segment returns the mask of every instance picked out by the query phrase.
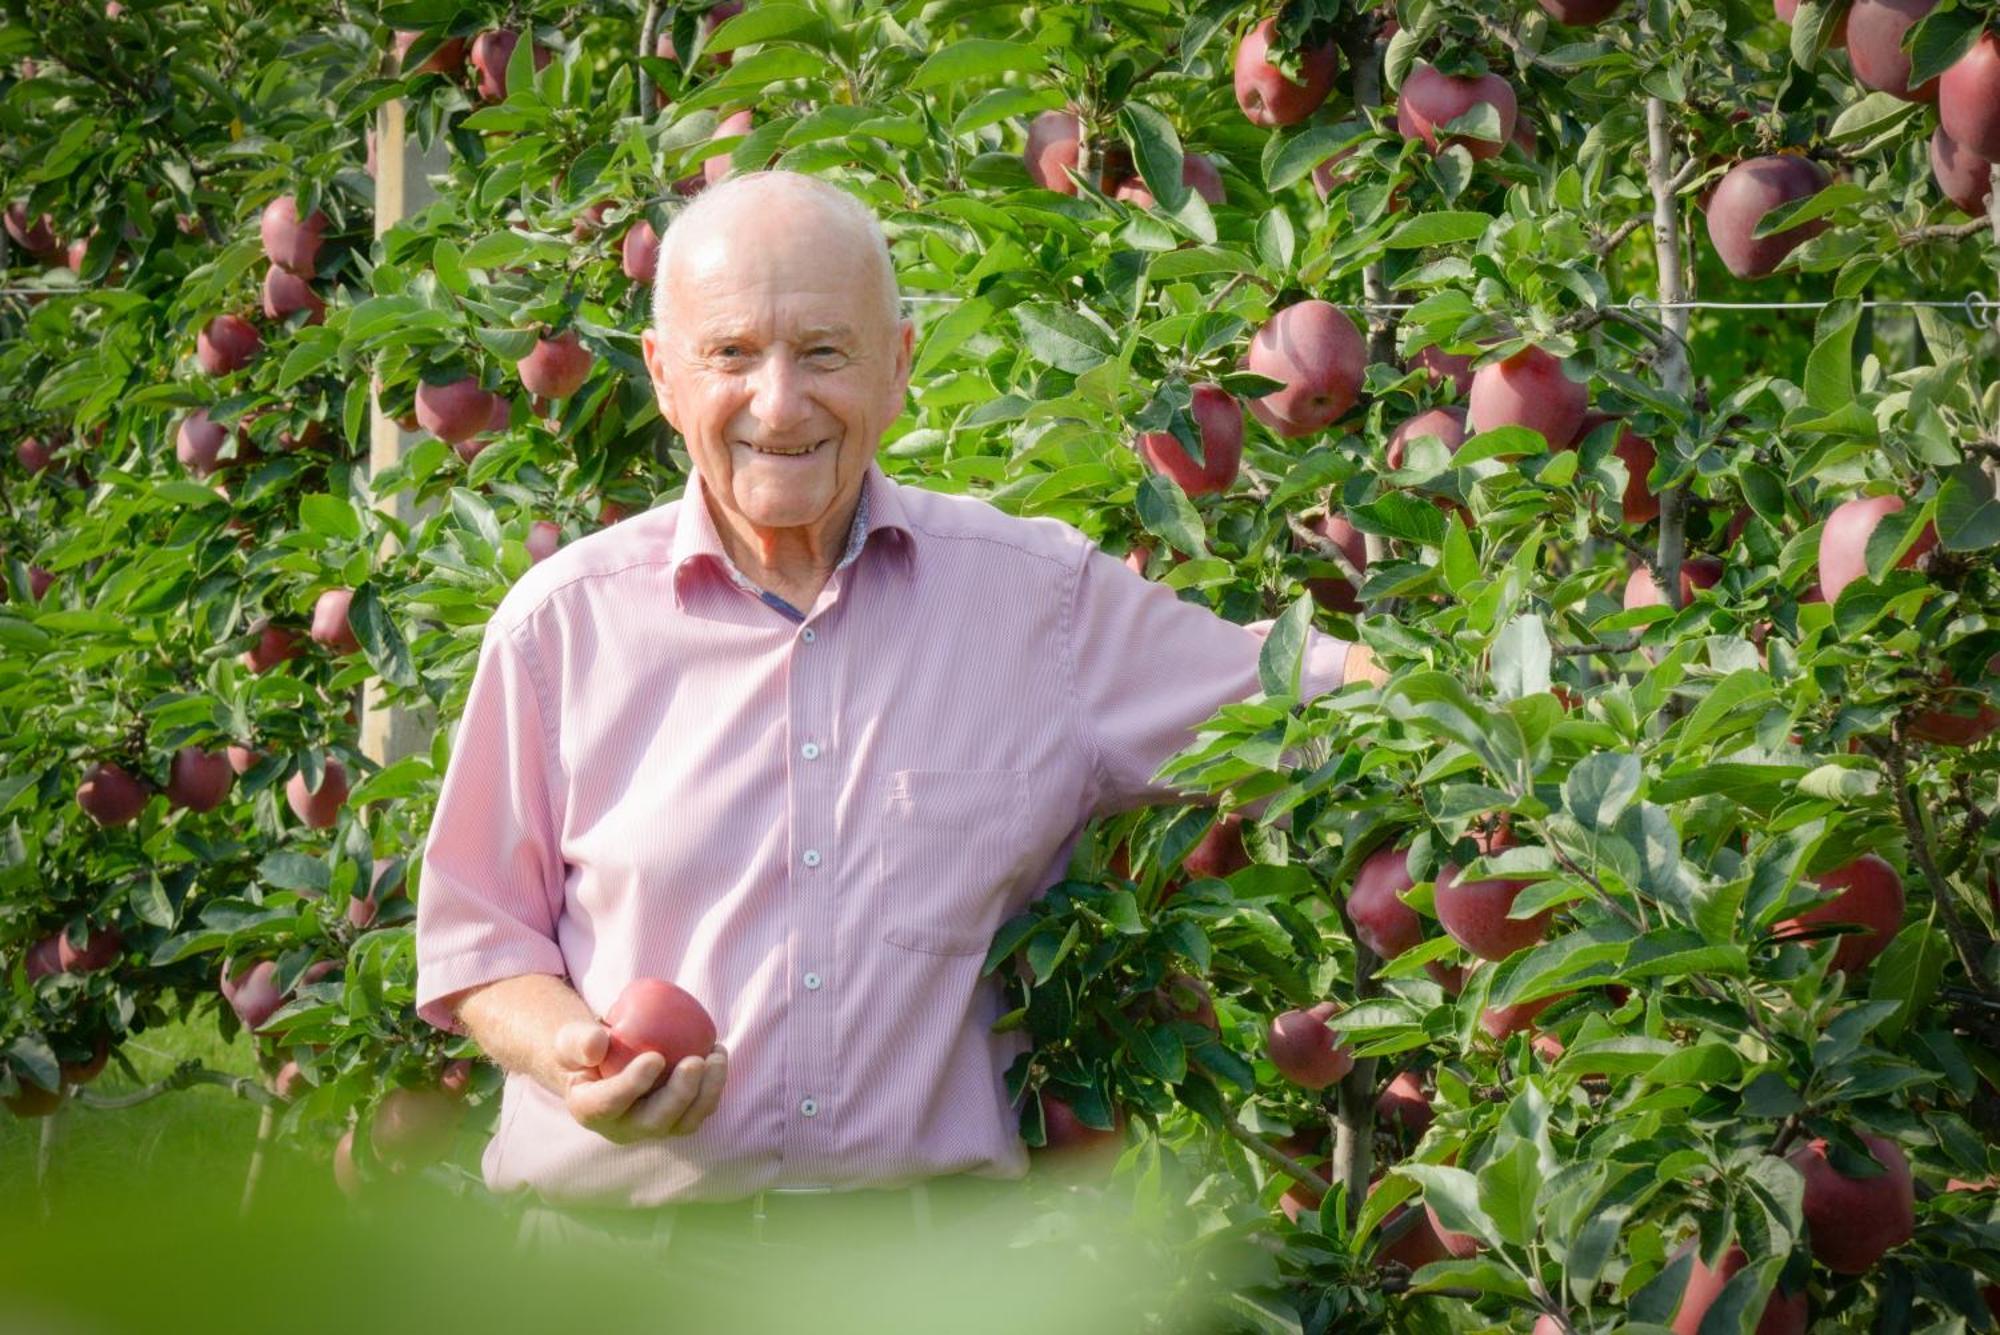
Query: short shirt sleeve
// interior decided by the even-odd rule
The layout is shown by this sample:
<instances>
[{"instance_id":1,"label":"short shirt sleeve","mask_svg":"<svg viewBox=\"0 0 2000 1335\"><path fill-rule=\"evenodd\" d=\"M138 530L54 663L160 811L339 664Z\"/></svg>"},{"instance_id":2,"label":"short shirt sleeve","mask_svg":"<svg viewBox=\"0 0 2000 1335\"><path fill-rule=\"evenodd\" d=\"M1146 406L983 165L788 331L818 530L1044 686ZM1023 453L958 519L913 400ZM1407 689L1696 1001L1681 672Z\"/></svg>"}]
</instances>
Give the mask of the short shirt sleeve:
<instances>
[{"instance_id":1,"label":"short shirt sleeve","mask_svg":"<svg viewBox=\"0 0 2000 1335\"><path fill-rule=\"evenodd\" d=\"M536 671L532 642L495 620L487 628L423 856L416 929L418 1015L438 1028L463 1032L444 1002L456 992L529 972L566 976L566 964L555 933L563 901L565 871L560 855L554 713Z\"/></svg>"},{"instance_id":2,"label":"short shirt sleeve","mask_svg":"<svg viewBox=\"0 0 2000 1335\"><path fill-rule=\"evenodd\" d=\"M1078 726L1095 752L1099 790L1094 815L1103 816L1149 804L1197 800L1153 777L1164 763L1191 743L1196 729L1223 705L1247 699L1261 691L1257 660L1273 621L1237 624L1186 601L1092 545L1078 573L1070 628ZM1349 643L1312 630L1308 637L1300 694L1308 699L1341 685Z\"/></svg>"}]
</instances>

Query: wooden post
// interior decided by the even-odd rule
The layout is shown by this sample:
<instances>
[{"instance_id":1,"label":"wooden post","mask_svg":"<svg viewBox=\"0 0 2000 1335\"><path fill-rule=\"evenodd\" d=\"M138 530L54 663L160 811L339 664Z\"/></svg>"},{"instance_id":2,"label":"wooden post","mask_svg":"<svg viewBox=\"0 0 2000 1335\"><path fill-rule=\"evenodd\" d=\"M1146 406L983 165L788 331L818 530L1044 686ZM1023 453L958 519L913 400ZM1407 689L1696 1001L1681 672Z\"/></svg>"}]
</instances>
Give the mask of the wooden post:
<instances>
[{"instance_id":1,"label":"wooden post","mask_svg":"<svg viewBox=\"0 0 2000 1335\"><path fill-rule=\"evenodd\" d=\"M375 234L379 240L410 213L429 204L435 197L427 174L448 168L448 151L439 144L426 153L412 153L406 137L405 108L400 100L391 100L379 109L376 127ZM383 686L379 678L370 678L362 690L360 745L365 756L382 765L427 748L437 726L433 709L389 708L385 703ZM383 411L379 398L371 404L368 478L398 463L416 438ZM369 486L370 501L410 526L422 519L407 491L386 502L376 501ZM385 537L383 555L394 553L394 539Z\"/></svg>"}]
</instances>

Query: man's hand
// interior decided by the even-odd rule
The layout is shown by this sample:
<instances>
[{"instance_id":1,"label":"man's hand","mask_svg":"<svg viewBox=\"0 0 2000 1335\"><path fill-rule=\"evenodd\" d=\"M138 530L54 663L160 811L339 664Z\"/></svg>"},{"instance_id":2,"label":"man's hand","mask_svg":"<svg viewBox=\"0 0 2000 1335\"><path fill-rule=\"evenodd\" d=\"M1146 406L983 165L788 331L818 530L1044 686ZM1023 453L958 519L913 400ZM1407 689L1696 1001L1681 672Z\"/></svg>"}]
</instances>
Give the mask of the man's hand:
<instances>
[{"instance_id":1,"label":"man's hand","mask_svg":"<svg viewBox=\"0 0 2000 1335\"><path fill-rule=\"evenodd\" d=\"M716 1109L726 1080L728 1055L719 1042L706 1058L687 1056L658 1090L650 1089L665 1068L665 1058L654 1052L643 1052L615 1077L601 1078L600 1067L609 1047L610 1032L604 1025L591 1021L572 1021L558 1029L554 1045L567 1108L576 1122L619 1144L692 1134Z\"/></svg>"}]
</instances>

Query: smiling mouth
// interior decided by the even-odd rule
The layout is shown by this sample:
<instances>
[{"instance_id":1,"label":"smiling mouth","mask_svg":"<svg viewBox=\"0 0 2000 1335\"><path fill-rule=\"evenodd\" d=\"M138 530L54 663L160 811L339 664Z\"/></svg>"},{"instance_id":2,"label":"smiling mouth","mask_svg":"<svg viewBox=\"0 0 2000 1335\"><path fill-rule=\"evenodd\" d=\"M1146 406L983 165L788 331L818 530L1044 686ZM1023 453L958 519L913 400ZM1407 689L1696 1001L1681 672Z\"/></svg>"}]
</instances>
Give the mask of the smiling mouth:
<instances>
[{"instance_id":1,"label":"smiling mouth","mask_svg":"<svg viewBox=\"0 0 2000 1335\"><path fill-rule=\"evenodd\" d=\"M754 452L772 457L791 458L803 457L815 452L827 443L823 440L810 445L786 449L770 448L753 445L749 446Z\"/></svg>"}]
</instances>

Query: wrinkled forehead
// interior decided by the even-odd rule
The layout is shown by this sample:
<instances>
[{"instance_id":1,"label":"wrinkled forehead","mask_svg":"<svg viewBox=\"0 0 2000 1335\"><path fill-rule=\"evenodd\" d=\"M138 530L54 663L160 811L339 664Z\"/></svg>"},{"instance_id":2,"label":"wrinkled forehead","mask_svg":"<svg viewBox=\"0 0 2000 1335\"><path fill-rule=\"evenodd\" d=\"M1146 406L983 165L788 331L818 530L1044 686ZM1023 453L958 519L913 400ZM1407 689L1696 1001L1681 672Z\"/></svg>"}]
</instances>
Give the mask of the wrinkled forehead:
<instances>
[{"instance_id":1,"label":"wrinkled forehead","mask_svg":"<svg viewBox=\"0 0 2000 1335\"><path fill-rule=\"evenodd\" d=\"M718 318L777 314L823 322L835 319L859 325L871 322L881 281L879 256L868 238L857 236L852 225L808 204L776 217L771 209L735 210L709 221L694 235L683 238L670 250L669 283L675 324L687 329Z\"/></svg>"}]
</instances>

